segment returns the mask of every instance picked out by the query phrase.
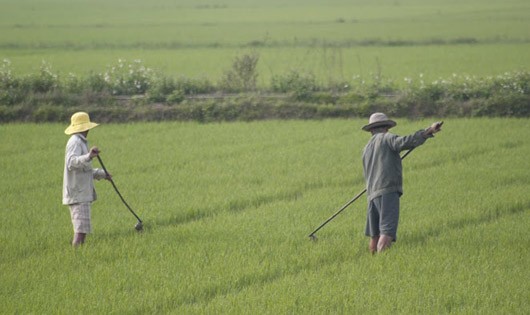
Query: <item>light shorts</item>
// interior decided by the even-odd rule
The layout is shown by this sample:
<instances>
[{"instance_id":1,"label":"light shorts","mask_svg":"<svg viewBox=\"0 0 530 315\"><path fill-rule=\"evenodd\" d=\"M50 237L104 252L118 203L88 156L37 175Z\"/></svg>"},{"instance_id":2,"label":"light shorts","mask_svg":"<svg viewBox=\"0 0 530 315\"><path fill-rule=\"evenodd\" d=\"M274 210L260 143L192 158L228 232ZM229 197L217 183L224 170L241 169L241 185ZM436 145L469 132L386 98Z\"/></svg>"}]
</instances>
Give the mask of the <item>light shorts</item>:
<instances>
[{"instance_id":1,"label":"light shorts","mask_svg":"<svg viewBox=\"0 0 530 315\"><path fill-rule=\"evenodd\" d=\"M397 239L397 232L399 216L399 209L400 193L394 193L386 194L375 198L368 203L367 214L367 220L365 232L366 236L375 237L383 234L392 237L395 242Z\"/></svg>"},{"instance_id":2,"label":"light shorts","mask_svg":"<svg viewBox=\"0 0 530 315\"><path fill-rule=\"evenodd\" d=\"M90 203L81 203L69 205L71 217L74 233L82 233L87 234L91 233L91 214Z\"/></svg>"}]
</instances>

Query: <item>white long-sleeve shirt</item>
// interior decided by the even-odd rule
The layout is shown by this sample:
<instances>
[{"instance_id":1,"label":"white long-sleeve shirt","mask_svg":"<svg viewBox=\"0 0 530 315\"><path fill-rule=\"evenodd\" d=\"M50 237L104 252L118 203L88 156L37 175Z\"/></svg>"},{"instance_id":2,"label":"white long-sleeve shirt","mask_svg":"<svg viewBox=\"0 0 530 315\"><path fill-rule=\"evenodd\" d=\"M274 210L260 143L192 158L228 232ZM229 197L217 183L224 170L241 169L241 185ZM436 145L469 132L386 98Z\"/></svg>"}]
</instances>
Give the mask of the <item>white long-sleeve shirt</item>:
<instances>
[{"instance_id":1,"label":"white long-sleeve shirt","mask_svg":"<svg viewBox=\"0 0 530 315\"><path fill-rule=\"evenodd\" d=\"M63 182L63 191L62 204L69 205L78 203L91 202L97 199L93 181L95 179L103 179L106 175L103 169L92 169L87 140L82 134L78 133L71 136L66 146Z\"/></svg>"}]
</instances>

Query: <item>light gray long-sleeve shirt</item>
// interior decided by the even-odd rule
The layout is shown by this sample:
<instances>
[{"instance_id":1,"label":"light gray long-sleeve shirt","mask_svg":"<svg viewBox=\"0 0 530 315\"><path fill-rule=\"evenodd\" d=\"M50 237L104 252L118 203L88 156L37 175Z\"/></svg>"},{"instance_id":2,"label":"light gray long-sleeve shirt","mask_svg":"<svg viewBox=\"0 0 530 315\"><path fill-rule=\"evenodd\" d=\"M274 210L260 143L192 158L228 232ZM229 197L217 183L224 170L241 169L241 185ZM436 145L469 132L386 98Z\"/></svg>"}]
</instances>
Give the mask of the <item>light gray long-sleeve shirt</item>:
<instances>
[{"instance_id":1,"label":"light gray long-sleeve shirt","mask_svg":"<svg viewBox=\"0 0 530 315\"><path fill-rule=\"evenodd\" d=\"M97 197L93 182L94 179L103 179L106 175L103 169L93 169L91 163L89 152L87 139L81 134L78 133L71 136L66 146L65 157L65 162L63 180L63 191L62 204L69 205L78 203L91 202L97 199Z\"/></svg>"},{"instance_id":2,"label":"light gray long-sleeve shirt","mask_svg":"<svg viewBox=\"0 0 530 315\"><path fill-rule=\"evenodd\" d=\"M402 166L400 154L401 150L408 150L423 144L426 140L423 135L424 130L420 130L413 134L406 136L400 136L387 132L376 133L371 138L363 151L363 169L367 192L368 200L372 200L377 197L385 194L397 192L401 195L403 194L402 181Z\"/></svg>"}]
</instances>

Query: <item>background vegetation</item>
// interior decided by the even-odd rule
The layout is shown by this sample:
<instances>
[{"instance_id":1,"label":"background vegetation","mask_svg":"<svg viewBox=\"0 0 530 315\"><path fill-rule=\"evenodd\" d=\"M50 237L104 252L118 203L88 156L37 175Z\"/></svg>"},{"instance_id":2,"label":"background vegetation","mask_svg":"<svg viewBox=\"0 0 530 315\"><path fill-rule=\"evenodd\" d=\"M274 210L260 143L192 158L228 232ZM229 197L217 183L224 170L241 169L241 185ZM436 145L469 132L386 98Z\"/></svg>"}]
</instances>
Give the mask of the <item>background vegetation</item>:
<instances>
[{"instance_id":1,"label":"background vegetation","mask_svg":"<svg viewBox=\"0 0 530 315\"><path fill-rule=\"evenodd\" d=\"M5 60L0 95L0 120L5 121L65 121L77 109L91 110L100 119L124 121L132 120L191 119L199 121L238 119L348 117L362 115L375 109L409 117L435 115L474 116L527 116L529 104L527 93L530 49L529 22L530 5L525 0L495 1L469 0L454 2L408 0L394 1L252 1L228 0L223 2L158 0L154 1L29 1L0 0L0 58Z\"/></svg>"},{"instance_id":2,"label":"background vegetation","mask_svg":"<svg viewBox=\"0 0 530 315\"><path fill-rule=\"evenodd\" d=\"M421 76L417 79L406 78L406 85L399 85L390 79L374 78L370 83L355 77L353 82L337 82L327 86L320 86L313 75L292 71L282 76L273 76L269 88L258 88L256 66L260 58L256 53L242 55L234 60L232 68L227 70L218 83L213 83L206 79L174 78L161 76L138 61L129 62L121 60L107 71L81 78L71 74L63 79L44 63L38 74L19 77L13 75L8 60L0 70L0 117L0 121L29 121L40 122L67 121L73 112L81 110L90 112L92 117L100 121L154 121L167 120L228 121L239 120L348 117L368 116L375 111L382 111L395 117L505 116L526 117L530 116L530 72L516 72L482 78L478 77L453 75L449 78L426 83Z\"/></svg>"}]
</instances>

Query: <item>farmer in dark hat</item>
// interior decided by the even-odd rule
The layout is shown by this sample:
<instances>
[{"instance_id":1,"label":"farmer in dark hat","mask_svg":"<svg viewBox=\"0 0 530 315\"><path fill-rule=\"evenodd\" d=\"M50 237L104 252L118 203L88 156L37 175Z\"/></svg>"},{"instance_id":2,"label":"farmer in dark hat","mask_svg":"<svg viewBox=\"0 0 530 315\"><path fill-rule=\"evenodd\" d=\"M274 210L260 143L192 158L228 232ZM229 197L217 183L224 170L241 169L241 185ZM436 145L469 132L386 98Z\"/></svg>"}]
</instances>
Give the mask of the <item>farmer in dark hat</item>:
<instances>
[{"instance_id":1,"label":"farmer in dark hat","mask_svg":"<svg viewBox=\"0 0 530 315\"><path fill-rule=\"evenodd\" d=\"M71 124L65 131L66 134L71 136L66 146L65 155L65 161L63 181L63 196L62 200L63 204L69 206L74 231L73 246L77 246L84 243L86 235L91 232L91 203L97 199L93 181L95 179L110 179L103 169L93 169L90 161L100 153L97 147L93 147L89 149L87 139L89 130L99 125L91 121L88 114L84 112L77 112L71 116Z\"/></svg>"},{"instance_id":2,"label":"farmer in dark hat","mask_svg":"<svg viewBox=\"0 0 530 315\"><path fill-rule=\"evenodd\" d=\"M442 122L436 122L426 129L418 131L408 136L398 136L387 131L396 125L396 121L390 120L384 113L373 113L369 119L369 124L363 126L362 130L370 132L372 136L363 151L363 168L366 184L368 204L367 213L367 221L365 234L371 238L369 248L372 254L383 251L391 246L392 242L396 241L399 215L399 198L403 194L402 183L402 167L400 154L401 150L409 150L421 145L435 133L441 131Z\"/></svg>"}]
</instances>

